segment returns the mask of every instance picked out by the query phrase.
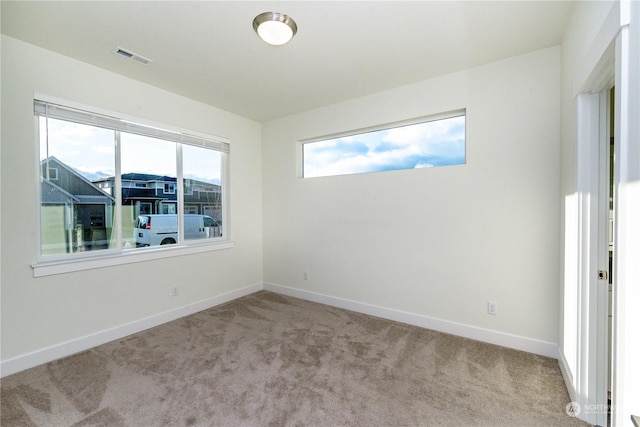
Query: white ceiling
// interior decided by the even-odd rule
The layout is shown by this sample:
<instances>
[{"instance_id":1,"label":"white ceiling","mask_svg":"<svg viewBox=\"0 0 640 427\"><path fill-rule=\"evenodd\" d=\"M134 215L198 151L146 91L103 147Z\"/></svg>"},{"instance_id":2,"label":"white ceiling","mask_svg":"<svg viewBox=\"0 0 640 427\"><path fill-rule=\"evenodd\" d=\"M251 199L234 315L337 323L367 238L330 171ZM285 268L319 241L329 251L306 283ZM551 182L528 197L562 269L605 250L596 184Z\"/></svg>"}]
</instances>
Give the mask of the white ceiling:
<instances>
[{"instance_id":1,"label":"white ceiling","mask_svg":"<svg viewBox=\"0 0 640 427\"><path fill-rule=\"evenodd\" d=\"M285 2L263 1L182 1L172 2L128 1L118 2L2 1L2 33L112 71L261 122L415 82L440 75L559 44L572 9L572 1L470 1L401 1L371 2L295 1ZM266 10L289 14L298 24L298 33L289 44L278 47L267 45L252 30L252 18ZM122 47L153 60L152 64L144 66L111 53L117 47Z\"/></svg>"}]
</instances>

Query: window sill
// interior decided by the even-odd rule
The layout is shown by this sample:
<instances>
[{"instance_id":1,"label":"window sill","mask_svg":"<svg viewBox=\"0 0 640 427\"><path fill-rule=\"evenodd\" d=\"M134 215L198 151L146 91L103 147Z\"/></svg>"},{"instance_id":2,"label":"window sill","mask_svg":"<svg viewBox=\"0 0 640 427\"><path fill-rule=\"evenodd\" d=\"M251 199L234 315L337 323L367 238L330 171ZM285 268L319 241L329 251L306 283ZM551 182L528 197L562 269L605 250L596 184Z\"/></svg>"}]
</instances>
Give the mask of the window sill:
<instances>
[{"instance_id":1,"label":"window sill","mask_svg":"<svg viewBox=\"0 0 640 427\"><path fill-rule=\"evenodd\" d=\"M42 261L32 264L34 278L58 274L108 267L154 260L220 250L230 249L235 245L231 240L218 243L195 245L186 245L166 247L158 247L121 252L121 253L63 260L47 261Z\"/></svg>"}]
</instances>

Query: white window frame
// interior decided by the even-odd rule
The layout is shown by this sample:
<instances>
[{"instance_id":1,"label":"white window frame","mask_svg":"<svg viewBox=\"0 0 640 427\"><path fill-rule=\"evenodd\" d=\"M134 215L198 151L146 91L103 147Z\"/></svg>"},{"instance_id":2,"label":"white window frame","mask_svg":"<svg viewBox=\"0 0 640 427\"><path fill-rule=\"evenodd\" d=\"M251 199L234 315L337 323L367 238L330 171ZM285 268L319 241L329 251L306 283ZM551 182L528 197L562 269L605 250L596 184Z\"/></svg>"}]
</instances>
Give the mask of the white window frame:
<instances>
[{"instance_id":1,"label":"white window frame","mask_svg":"<svg viewBox=\"0 0 640 427\"><path fill-rule=\"evenodd\" d=\"M166 194L175 194L176 192L176 183L164 183L163 193Z\"/></svg>"},{"instance_id":2,"label":"white window frame","mask_svg":"<svg viewBox=\"0 0 640 427\"><path fill-rule=\"evenodd\" d=\"M344 176L359 175L380 172L374 171L348 173L337 175L323 175L306 177L304 169L304 145L341 138L355 136L368 133L387 130L402 127L416 125L459 117L465 117L465 163L446 166L462 166L466 164L466 141L467 143L466 128L467 112L466 108L459 109L415 118L357 129L320 136L302 139L298 141L297 148L297 177L301 179L327 178ZM391 171L404 171L413 169L395 169Z\"/></svg>"},{"instance_id":3,"label":"white window frame","mask_svg":"<svg viewBox=\"0 0 640 427\"><path fill-rule=\"evenodd\" d=\"M128 249L122 247L122 231L120 227L122 210L120 192L114 195L117 201L114 222L117 238L116 248L55 256L41 256L41 222L40 218L41 190L39 115L34 113L34 121L36 152L36 193L38 210L36 260L32 265L34 277L38 277L126 264L138 262L233 248L234 244L229 233L229 170L229 161L230 143L229 139L157 123L136 117L43 94L35 93L33 100L70 110L77 110L86 116L76 122L96 126L114 128L108 124L118 120L121 131L138 134L142 133L159 139L168 139L177 143L178 147L185 144L214 149L222 153L221 187L223 203L223 225L225 232L221 238L180 241L176 244L159 247ZM180 164L176 185L177 192L182 195L182 172ZM117 163L115 188L120 186L120 171ZM92 122L87 122L86 113L94 113L91 117ZM183 224L179 220L179 236L182 232ZM180 213L182 202L179 201L177 208ZM75 121L68 118L61 118L68 121Z\"/></svg>"},{"instance_id":4,"label":"white window frame","mask_svg":"<svg viewBox=\"0 0 640 427\"><path fill-rule=\"evenodd\" d=\"M192 180L187 178L183 180L189 183L189 185L185 186L183 181L184 191L184 195L193 195L193 186L191 182Z\"/></svg>"},{"instance_id":5,"label":"white window frame","mask_svg":"<svg viewBox=\"0 0 640 427\"><path fill-rule=\"evenodd\" d=\"M163 202L161 203L162 209L162 214L176 214L177 204L176 202Z\"/></svg>"},{"instance_id":6,"label":"white window frame","mask_svg":"<svg viewBox=\"0 0 640 427\"><path fill-rule=\"evenodd\" d=\"M47 171L48 175L47 179L50 181L57 181L58 179L58 168L50 167L47 166Z\"/></svg>"}]
</instances>

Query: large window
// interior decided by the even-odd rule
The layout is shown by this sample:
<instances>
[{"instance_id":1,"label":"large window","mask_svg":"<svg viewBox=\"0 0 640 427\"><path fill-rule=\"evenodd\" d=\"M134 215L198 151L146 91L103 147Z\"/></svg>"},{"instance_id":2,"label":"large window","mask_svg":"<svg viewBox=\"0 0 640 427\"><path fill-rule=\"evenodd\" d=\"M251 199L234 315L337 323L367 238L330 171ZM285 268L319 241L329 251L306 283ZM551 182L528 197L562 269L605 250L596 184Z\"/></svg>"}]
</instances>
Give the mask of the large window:
<instances>
[{"instance_id":1,"label":"large window","mask_svg":"<svg viewBox=\"0 0 640 427\"><path fill-rule=\"evenodd\" d=\"M225 179L223 175L228 159L228 142L221 140L205 138L137 124L104 115L36 100L34 106L40 145L40 252L42 259L65 259L91 255L110 254L156 246L196 243L212 243L226 239Z\"/></svg>"},{"instance_id":2,"label":"large window","mask_svg":"<svg viewBox=\"0 0 640 427\"><path fill-rule=\"evenodd\" d=\"M342 136L304 142L302 146L303 160L302 174L304 178L398 170L465 164L465 112L461 111L441 117L428 118L414 122L371 130L364 132L346 134Z\"/></svg>"}]
</instances>

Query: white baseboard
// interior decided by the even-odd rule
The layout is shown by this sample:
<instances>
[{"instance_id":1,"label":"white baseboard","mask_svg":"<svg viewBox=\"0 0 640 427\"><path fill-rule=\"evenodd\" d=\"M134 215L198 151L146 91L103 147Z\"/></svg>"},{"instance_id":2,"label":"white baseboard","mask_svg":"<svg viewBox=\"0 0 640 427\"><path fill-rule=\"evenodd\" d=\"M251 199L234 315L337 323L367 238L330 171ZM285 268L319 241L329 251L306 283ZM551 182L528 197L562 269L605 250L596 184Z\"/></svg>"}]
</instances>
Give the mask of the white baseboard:
<instances>
[{"instance_id":1,"label":"white baseboard","mask_svg":"<svg viewBox=\"0 0 640 427\"><path fill-rule=\"evenodd\" d=\"M556 344L534 339L445 320L356 301L270 283L252 285L165 312L39 350L9 359L0 362L0 377L4 377L30 368L81 352L102 344L125 337L130 335L233 300L259 291L264 290L383 318L476 340L558 359L559 352ZM565 380L571 394L571 388L566 376L566 364L562 358L559 362Z\"/></svg>"},{"instance_id":2,"label":"white baseboard","mask_svg":"<svg viewBox=\"0 0 640 427\"><path fill-rule=\"evenodd\" d=\"M558 350L558 362L562 376L564 380L570 398L572 402L578 402L576 393L574 380L563 352Z\"/></svg>"},{"instance_id":3,"label":"white baseboard","mask_svg":"<svg viewBox=\"0 0 640 427\"><path fill-rule=\"evenodd\" d=\"M442 332L514 349L557 359L558 355L558 349L557 344L507 333L497 331L431 317L370 304L280 285L269 283L264 283L264 290L349 310Z\"/></svg>"},{"instance_id":4,"label":"white baseboard","mask_svg":"<svg viewBox=\"0 0 640 427\"><path fill-rule=\"evenodd\" d=\"M0 362L0 377L4 377L30 368L81 352L102 344L125 337L162 324L233 300L259 291L263 289L263 285L260 283L251 285L200 301L125 324L39 350L9 359Z\"/></svg>"}]
</instances>

